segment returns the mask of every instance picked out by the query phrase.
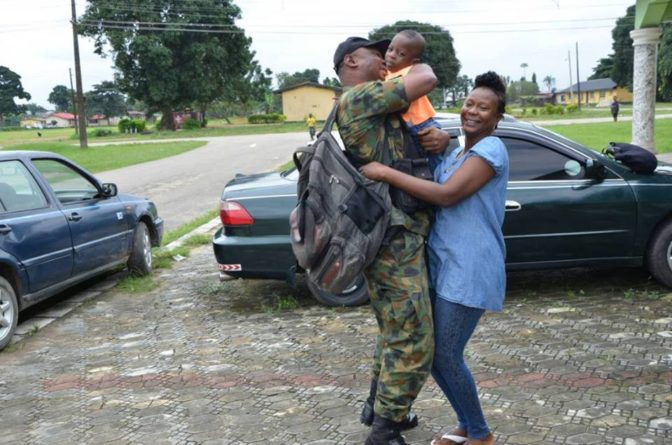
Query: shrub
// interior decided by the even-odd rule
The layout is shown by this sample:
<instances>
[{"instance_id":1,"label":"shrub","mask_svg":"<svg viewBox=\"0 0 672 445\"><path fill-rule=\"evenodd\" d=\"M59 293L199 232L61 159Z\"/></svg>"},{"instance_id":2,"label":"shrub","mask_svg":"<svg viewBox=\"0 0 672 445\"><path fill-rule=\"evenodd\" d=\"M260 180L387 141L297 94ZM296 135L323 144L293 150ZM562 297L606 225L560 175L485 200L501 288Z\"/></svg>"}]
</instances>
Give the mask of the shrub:
<instances>
[{"instance_id":1,"label":"shrub","mask_svg":"<svg viewBox=\"0 0 672 445\"><path fill-rule=\"evenodd\" d=\"M183 129L188 130L196 130L201 128L201 124L198 120L189 118L183 122Z\"/></svg>"},{"instance_id":2,"label":"shrub","mask_svg":"<svg viewBox=\"0 0 672 445\"><path fill-rule=\"evenodd\" d=\"M577 111L578 109L578 105L576 104L570 104L566 106L565 111L568 113L573 113Z\"/></svg>"},{"instance_id":3,"label":"shrub","mask_svg":"<svg viewBox=\"0 0 672 445\"><path fill-rule=\"evenodd\" d=\"M538 109L536 108L534 108L531 110L532 114L532 115L536 116L538 113Z\"/></svg>"},{"instance_id":4,"label":"shrub","mask_svg":"<svg viewBox=\"0 0 672 445\"><path fill-rule=\"evenodd\" d=\"M101 137L108 136L112 135L112 131L108 129L98 128L93 131L93 136L96 137Z\"/></svg>"},{"instance_id":5,"label":"shrub","mask_svg":"<svg viewBox=\"0 0 672 445\"><path fill-rule=\"evenodd\" d=\"M551 115L556 114L556 110L555 106L549 103L548 103L546 104L545 104L543 109L545 113Z\"/></svg>"},{"instance_id":6,"label":"shrub","mask_svg":"<svg viewBox=\"0 0 672 445\"><path fill-rule=\"evenodd\" d=\"M273 123L281 123L286 120L286 116L282 114L276 113L269 113L271 114L266 114L252 115L248 117L248 123L252 124Z\"/></svg>"},{"instance_id":7,"label":"shrub","mask_svg":"<svg viewBox=\"0 0 672 445\"><path fill-rule=\"evenodd\" d=\"M146 128L146 121L139 119L131 119L125 118L119 121L118 127L120 133L136 133L144 131Z\"/></svg>"}]
</instances>

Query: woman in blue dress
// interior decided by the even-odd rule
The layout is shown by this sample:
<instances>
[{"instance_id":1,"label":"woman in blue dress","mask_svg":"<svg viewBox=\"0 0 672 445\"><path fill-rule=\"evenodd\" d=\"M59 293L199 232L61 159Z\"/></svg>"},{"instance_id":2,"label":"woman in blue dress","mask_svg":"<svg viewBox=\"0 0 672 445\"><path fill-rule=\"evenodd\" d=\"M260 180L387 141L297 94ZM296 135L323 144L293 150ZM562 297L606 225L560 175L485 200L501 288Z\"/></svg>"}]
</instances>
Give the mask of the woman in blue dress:
<instances>
[{"instance_id":1,"label":"woman in blue dress","mask_svg":"<svg viewBox=\"0 0 672 445\"><path fill-rule=\"evenodd\" d=\"M464 143L442 159L434 171L434 182L415 178L378 163L367 164L360 170L370 179L383 181L436 206L435 219L428 238L428 251L430 280L433 290L432 298L436 349L432 371L433 377L448 399L458 418L458 425L443 436L432 441L432 445L448 445L465 443L469 445L492 445L496 442L484 417L473 377L464 360L464 349L485 310L502 311L505 292L505 245L502 231L508 178L508 156L506 148L500 139L492 135L504 113L505 105L505 84L495 72L488 72L476 77L474 87L463 104L460 115L465 137Z\"/></svg>"}]
</instances>

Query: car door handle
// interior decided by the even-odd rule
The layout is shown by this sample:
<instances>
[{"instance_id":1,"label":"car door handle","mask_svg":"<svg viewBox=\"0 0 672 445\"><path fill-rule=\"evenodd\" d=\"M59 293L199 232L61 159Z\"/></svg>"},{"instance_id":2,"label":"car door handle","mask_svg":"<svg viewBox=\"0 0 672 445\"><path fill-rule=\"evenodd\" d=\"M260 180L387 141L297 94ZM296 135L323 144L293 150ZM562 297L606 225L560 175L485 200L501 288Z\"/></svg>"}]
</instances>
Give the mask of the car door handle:
<instances>
[{"instance_id":1,"label":"car door handle","mask_svg":"<svg viewBox=\"0 0 672 445\"><path fill-rule=\"evenodd\" d=\"M505 210L508 211L518 211L522 208L521 204L515 201L507 200L505 203Z\"/></svg>"},{"instance_id":2,"label":"car door handle","mask_svg":"<svg viewBox=\"0 0 672 445\"><path fill-rule=\"evenodd\" d=\"M67 218L69 221L73 221L76 222L81 220L82 218L82 216L76 212L74 212Z\"/></svg>"},{"instance_id":3,"label":"car door handle","mask_svg":"<svg viewBox=\"0 0 672 445\"><path fill-rule=\"evenodd\" d=\"M5 224L0 224L0 234L6 234L12 231L12 228L9 226Z\"/></svg>"}]
</instances>

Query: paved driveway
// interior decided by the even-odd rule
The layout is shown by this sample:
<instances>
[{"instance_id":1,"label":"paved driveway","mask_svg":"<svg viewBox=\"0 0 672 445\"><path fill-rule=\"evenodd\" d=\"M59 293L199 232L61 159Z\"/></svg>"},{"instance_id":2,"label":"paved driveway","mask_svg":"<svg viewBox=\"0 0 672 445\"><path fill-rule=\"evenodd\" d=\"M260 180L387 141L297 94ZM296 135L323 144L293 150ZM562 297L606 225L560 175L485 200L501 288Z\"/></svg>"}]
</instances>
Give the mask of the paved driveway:
<instances>
[{"instance_id":1,"label":"paved driveway","mask_svg":"<svg viewBox=\"0 0 672 445\"><path fill-rule=\"evenodd\" d=\"M202 246L184 261L157 276L158 288L146 294L129 294L112 288L0 354L0 444L362 444L367 430L356 421L368 385L367 366L374 343L375 323L368 307L334 310L314 304L303 287L295 292L282 282L262 281L218 283L210 246ZM511 273L505 312L486 315L468 349L469 359L480 386L484 408L501 444L672 444L672 295L637 270L594 272L575 270L555 273ZM405 435L410 444L428 444L431 436L455 424L455 418L433 381L427 384L416 404L421 426ZM298 307L285 312L277 309L295 301Z\"/></svg>"},{"instance_id":2,"label":"paved driveway","mask_svg":"<svg viewBox=\"0 0 672 445\"><path fill-rule=\"evenodd\" d=\"M208 142L206 146L174 156L110 171L102 172L95 175L103 181L116 183L121 191L151 198L156 203L159 213L165 221L166 231L171 230L217 208L224 185L238 173L248 174L271 170L291 160L294 150L308 142L308 134L307 132L217 137L206 138Z\"/></svg>"}]
</instances>

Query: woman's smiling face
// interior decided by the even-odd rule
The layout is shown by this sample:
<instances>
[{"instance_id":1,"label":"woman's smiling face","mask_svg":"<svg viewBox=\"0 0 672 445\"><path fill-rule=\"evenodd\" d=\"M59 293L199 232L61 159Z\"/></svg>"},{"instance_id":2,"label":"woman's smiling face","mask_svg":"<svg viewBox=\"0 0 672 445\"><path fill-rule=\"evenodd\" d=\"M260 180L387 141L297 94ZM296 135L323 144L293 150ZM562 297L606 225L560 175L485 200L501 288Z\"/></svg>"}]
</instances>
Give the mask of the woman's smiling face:
<instances>
[{"instance_id":1,"label":"woman's smiling face","mask_svg":"<svg viewBox=\"0 0 672 445\"><path fill-rule=\"evenodd\" d=\"M502 116L498 109L498 97L490 88L480 87L471 91L471 92L463 104L460 115L463 128L466 136L480 138L488 135L493 132Z\"/></svg>"}]
</instances>

